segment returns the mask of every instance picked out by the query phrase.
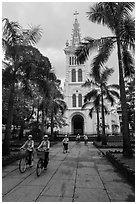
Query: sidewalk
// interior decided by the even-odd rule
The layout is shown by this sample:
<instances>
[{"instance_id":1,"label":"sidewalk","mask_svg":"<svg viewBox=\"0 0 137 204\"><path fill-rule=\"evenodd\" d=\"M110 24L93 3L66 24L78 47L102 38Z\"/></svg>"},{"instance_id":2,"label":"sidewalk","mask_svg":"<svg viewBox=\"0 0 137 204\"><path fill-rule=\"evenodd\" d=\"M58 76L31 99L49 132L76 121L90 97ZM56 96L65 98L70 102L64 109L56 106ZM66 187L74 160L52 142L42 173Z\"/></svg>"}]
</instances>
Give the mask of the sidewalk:
<instances>
[{"instance_id":1,"label":"sidewalk","mask_svg":"<svg viewBox=\"0 0 137 204\"><path fill-rule=\"evenodd\" d=\"M135 195L133 187L129 185L126 181L117 171L95 147L90 143L86 147L82 141L79 145L74 142L70 142L70 153L64 154L62 152L62 144L60 143L52 147L50 154L50 162L47 171L42 173L41 177L37 177L35 171L35 166L31 169L27 170L24 174L20 174L18 170L16 165L11 165L3 168L3 201L16 202L82 202L135 202Z\"/></svg>"}]
</instances>

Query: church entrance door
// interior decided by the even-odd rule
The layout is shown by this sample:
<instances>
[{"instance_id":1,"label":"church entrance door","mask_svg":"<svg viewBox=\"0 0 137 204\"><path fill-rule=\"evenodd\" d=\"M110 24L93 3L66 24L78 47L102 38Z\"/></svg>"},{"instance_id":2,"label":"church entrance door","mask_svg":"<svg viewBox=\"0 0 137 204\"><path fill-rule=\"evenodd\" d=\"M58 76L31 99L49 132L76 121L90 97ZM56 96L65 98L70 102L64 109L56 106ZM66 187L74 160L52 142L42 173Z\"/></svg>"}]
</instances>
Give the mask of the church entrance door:
<instances>
[{"instance_id":1,"label":"church entrance door","mask_svg":"<svg viewBox=\"0 0 137 204\"><path fill-rule=\"evenodd\" d=\"M84 130L83 131L84 127L84 120L82 116L80 115L75 115L74 117L73 115L72 122L72 133L75 134L83 134Z\"/></svg>"}]
</instances>

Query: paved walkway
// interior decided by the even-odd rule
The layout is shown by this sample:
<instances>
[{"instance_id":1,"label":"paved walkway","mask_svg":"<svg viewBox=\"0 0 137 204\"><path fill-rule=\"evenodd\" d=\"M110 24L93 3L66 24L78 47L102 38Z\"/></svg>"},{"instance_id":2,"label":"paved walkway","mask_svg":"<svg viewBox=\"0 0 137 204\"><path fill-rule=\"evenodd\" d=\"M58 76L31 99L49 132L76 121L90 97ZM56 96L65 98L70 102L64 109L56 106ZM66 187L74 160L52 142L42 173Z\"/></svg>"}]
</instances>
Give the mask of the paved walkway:
<instances>
[{"instance_id":1,"label":"paved walkway","mask_svg":"<svg viewBox=\"0 0 137 204\"><path fill-rule=\"evenodd\" d=\"M33 168L29 169L23 174L20 173L18 169L17 162L13 164L3 168L3 184L2 186L3 202L70 202L130 202L135 200L134 196L135 196L133 187L128 184L108 161L101 154L90 142L86 147L82 141L79 145L74 142L71 142L69 146L70 146L70 153L64 154L62 152L62 145L63 144L59 143L52 148L50 154L50 160L47 171L43 172L38 178L35 171L36 163Z\"/></svg>"}]
</instances>

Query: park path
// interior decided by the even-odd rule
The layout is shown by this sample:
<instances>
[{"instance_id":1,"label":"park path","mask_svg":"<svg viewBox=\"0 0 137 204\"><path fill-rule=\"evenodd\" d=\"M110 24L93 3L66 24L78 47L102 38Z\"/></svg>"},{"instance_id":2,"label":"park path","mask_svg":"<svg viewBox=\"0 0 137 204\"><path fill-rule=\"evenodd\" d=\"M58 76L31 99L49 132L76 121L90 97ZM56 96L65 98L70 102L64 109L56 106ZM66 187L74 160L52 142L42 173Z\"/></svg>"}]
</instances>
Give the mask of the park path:
<instances>
[{"instance_id":1,"label":"park path","mask_svg":"<svg viewBox=\"0 0 137 204\"><path fill-rule=\"evenodd\" d=\"M106 159L100 152L99 150L95 148L91 142L88 143L88 146L85 146L83 142L77 144L74 142L70 142L69 146L70 148L70 152L66 154L62 154L62 145L63 144L59 143L51 148L50 156L50 160L47 171L43 171L39 178L36 175L35 168L37 159L35 159L35 164L32 168L27 170L24 174L21 174L18 169L17 162L3 168L2 191L2 201L5 202L130 202L135 200L134 196L135 196L133 187L129 185L126 181L117 171Z\"/></svg>"}]
</instances>

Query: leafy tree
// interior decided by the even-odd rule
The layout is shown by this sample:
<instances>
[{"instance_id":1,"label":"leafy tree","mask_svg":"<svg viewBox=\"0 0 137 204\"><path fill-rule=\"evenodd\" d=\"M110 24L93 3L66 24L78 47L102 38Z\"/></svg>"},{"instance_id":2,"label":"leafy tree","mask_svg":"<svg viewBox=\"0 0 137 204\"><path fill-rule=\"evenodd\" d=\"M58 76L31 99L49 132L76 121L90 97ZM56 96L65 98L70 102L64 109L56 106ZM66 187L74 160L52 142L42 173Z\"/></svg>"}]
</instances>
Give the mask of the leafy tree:
<instances>
[{"instance_id":1,"label":"leafy tree","mask_svg":"<svg viewBox=\"0 0 137 204\"><path fill-rule=\"evenodd\" d=\"M35 62L34 53L37 52L38 55L38 51L31 46L27 46L29 45L37 43L41 36L41 31L39 27L31 28L26 30L22 29L18 22L11 22L6 18L3 19L3 24L2 43L4 51L5 68L3 71L3 84L9 88L9 96L8 105L7 120L4 145L5 154L9 155L10 151L10 144L11 126L13 118L13 110L15 95L15 87L21 83L28 92L29 90L29 80L30 74L32 70L36 65L35 63L28 63L31 61L29 61L33 54L33 59ZM39 59L39 54L38 57Z\"/></svg>"},{"instance_id":2,"label":"leafy tree","mask_svg":"<svg viewBox=\"0 0 137 204\"><path fill-rule=\"evenodd\" d=\"M59 123L57 119L57 118L61 118L62 117L62 121L65 126L65 121L63 119L63 115L67 107L66 104L63 99L63 94L61 93L60 84L61 83L60 80L56 80L56 82L51 82L51 86L50 93L48 109L48 114L51 121L51 136L53 136L53 130L55 126L55 123L57 127L57 123L59 126Z\"/></svg>"},{"instance_id":3,"label":"leafy tree","mask_svg":"<svg viewBox=\"0 0 137 204\"><path fill-rule=\"evenodd\" d=\"M134 49L135 35L135 20L131 17L131 13L134 8L134 2L100 2L95 4L90 9L87 13L90 21L107 26L111 30L114 35L113 36L103 37L99 39L95 39L88 37L85 40L78 49L76 53L80 62L85 61L88 57L91 51L98 47L98 55L94 59L92 65L93 73L97 78L99 74L100 65L104 64L108 59L113 50L115 45L117 46L117 50L119 70L119 74L120 96L122 113L123 133L123 155L126 157L132 157L133 155L129 135L129 127L127 111L126 94L125 90L124 75L123 70L125 68L123 65L122 51L127 50Z\"/></svg>"}]
</instances>

